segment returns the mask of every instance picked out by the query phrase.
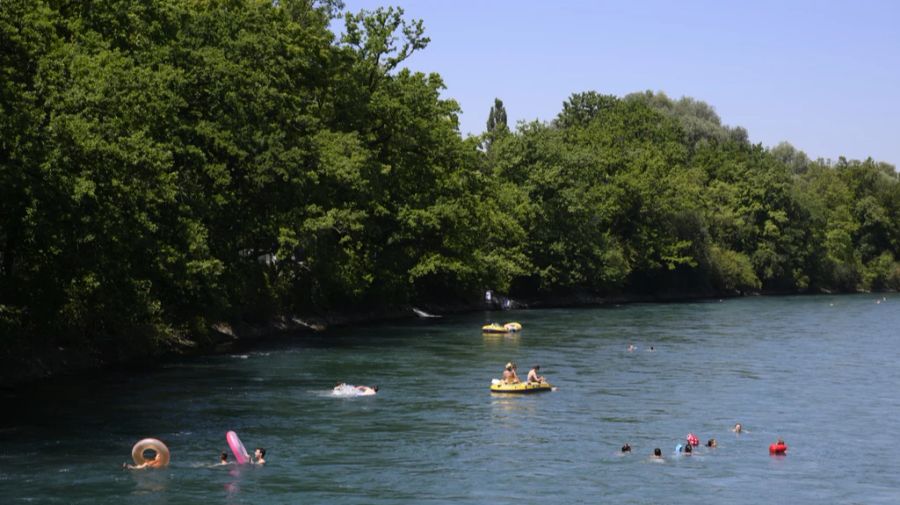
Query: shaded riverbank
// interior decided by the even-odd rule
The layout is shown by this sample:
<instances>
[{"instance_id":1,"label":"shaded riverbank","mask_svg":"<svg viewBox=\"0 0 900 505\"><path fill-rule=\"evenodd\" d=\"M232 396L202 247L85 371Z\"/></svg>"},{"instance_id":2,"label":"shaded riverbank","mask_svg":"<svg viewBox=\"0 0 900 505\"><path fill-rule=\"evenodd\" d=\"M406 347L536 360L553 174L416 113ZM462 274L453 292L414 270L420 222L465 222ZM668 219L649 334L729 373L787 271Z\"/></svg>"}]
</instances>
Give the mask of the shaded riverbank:
<instances>
[{"instance_id":1,"label":"shaded riverbank","mask_svg":"<svg viewBox=\"0 0 900 505\"><path fill-rule=\"evenodd\" d=\"M171 360L191 356L212 355L249 347L260 341L283 338L301 338L328 330L382 322L410 320L418 317L416 309L432 315L443 316L469 313L479 311L501 311L511 309L528 309L606 306L640 303L674 303L746 296L778 296L821 293L777 292L760 293L720 292L708 290L690 293L672 291L667 293L602 295L575 291L540 297L513 299L496 294L489 302L484 299L422 304L373 310L359 310L274 318L266 322L240 322L215 324L204 339L184 339L181 344L153 354L139 353L113 360L101 358L97 353L61 347L31 349L29 353L8 359L0 374L0 388L17 388L33 382L60 376L97 373L106 370L150 368Z\"/></svg>"}]
</instances>

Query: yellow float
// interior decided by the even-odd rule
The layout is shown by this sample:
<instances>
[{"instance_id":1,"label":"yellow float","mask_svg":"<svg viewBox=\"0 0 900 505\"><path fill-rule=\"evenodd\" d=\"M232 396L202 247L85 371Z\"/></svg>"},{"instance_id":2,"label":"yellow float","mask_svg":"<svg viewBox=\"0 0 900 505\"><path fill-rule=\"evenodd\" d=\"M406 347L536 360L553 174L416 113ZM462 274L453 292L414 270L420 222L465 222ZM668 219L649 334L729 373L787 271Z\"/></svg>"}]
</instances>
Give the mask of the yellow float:
<instances>
[{"instance_id":1,"label":"yellow float","mask_svg":"<svg viewBox=\"0 0 900 505\"><path fill-rule=\"evenodd\" d=\"M521 332L522 326L519 322L510 322L502 325L495 323L488 324L483 326L482 329L483 334L505 334Z\"/></svg>"},{"instance_id":2,"label":"yellow float","mask_svg":"<svg viewBox=\"0 0 900 505\"><path fill-rule=\"evenodd\" d=\"M546 382L522 382L509 384L494 378L490 387L491 392L498 393L502 393L525 394L541 392L552 391L552 385Z\"/></svg>"}]
</instances>

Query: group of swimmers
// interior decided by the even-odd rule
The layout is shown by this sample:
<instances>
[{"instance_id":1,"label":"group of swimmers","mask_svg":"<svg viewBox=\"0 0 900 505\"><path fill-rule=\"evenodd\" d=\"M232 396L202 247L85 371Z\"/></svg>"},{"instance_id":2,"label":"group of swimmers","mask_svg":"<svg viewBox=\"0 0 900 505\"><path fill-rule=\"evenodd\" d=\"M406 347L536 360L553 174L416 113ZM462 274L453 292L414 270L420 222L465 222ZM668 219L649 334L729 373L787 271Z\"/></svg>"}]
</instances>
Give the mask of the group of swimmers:
<instances>
[{"instance_id":1,"label":"group of swimmers","mask_svg":"<svg viewBox=\"0 0 900 505\"><path fill-rule=\"evenodd\" d=\"M512 362L508 362L505 367L502 373L502 381L507 384L515 384L521 382L516 373L517 365ZM540 365L537 364L532 367L527 376L526 382L531 383L540 383L545 382L545 378L537 374L540 369Z\"/></svg>"},{"instance_id":2,"label":"group of swimmers","mask_svg":"<svg viewBox=\"0 0 900 505\"><path fill-rule=\"evenodd\" d=\"M140 464L132 465L127 463L123 463L122 468L131 470L163 468L168 465L168 458L163 456L160 451L155 451L154 456ZM259 447L255 449L253 456L250 460L250 464L262 465L266 464L265 456L266 454L266 448ZM225 452L221 452L218 466L231 464L228 460L228 454Z\"/></svg>"},{"instance_id":3,"label":"group of swimmers","mask_svg":"<svg viewBox=\"0 0 900 505\"><path fill-rule=\"evenodd\" d=\"M689 456L693 454L693 447L698 446L700 442L698 437L692 433L688 433L684 444L678 444L675 451L685 456ZM771 454L780 455L785 455L787 450L787 446L781 437L778 437L777 442L771 445L769 449ZM744 429L741 423L736 423L731 431L737 434L746 433L750 432ZM655 460L663 460L662 450L656 447L650 457ZM708 449L713 449L718 447L718 441L714 438L710 438L705 445ZM621 447L620 454L631 454L632 450L630 444L626 443Z\"/></svg>"},{"instance_id":4,"label":"group of swimmers","mask_svg":"<svg viewBox=\"0 0 900 505\"><path fill-rule=\"evenodd\" d=\"M250 460L250 464L264 465L266 462L265 457L266 453L266 449L262 448L256 448L253 456ZM227 465L231 463L228 460L228 454L225 452L221 452L220 457L219 465Z\"/></svg>"}]
</instances>

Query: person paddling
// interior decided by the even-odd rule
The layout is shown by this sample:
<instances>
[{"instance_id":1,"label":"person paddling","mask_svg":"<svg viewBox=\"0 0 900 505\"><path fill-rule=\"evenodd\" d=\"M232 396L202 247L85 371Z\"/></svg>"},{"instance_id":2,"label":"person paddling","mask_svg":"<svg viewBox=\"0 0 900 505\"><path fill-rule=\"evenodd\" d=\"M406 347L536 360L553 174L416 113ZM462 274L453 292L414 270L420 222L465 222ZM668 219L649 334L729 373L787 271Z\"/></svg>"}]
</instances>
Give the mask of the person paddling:
<instances>
[{"instance_id":1,"label":"person paddling","mask_svg":"<svg viewBox=\"0 0 900 505\"><path fill-rule=\"evenodd\" d=\"M538 372L540 369L540 365L535 365L529 372L527 376L527 382L532 383L541 383L545 380L543 376L538 376Z\"/></svg>"}]
</instances>

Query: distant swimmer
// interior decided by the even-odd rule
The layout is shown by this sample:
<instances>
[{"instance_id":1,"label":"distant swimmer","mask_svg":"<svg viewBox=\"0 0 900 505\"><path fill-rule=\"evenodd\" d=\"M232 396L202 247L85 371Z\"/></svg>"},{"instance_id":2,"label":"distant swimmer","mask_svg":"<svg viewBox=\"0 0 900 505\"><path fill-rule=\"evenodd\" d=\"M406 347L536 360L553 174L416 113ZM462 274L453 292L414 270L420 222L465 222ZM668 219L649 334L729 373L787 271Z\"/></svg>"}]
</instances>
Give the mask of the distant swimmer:
<instances>
[{"instance_id":1,"label":"distant swimmer","mask_svg":"<svg viewBox=\"0 0 900 505\"><path fill-rule=\"evenodd\" d=\"M653 459L659 459L659 460L663 459L662 452L660 448L655 448L651 457Z\"/></svg>"},{"instance_id":2,"label":"distant swimmer","mask_svg":"<svg viewBox=\"0 0 900 505\"><path fill-rule=\"evenodd\" d=\"M228 457L226 452L221 452L220 457L219 465L227 465L228 463Z\"/></svg>"},{"instance_id":3,"label":"distant swimmer","mask_svg":"<svg viewBox=\"0 0 900 505\"><path fill-rule=\"evenodd\" d=\"M538 376L538 372L540 369L540 365L535 365L528 373L527 378L527 382L532 383L541 383L545 380L543 376Z\"/></svg>"},{"instance_id":4,"label":"distant swimmer","mask_svg":"<svg viewBox=\"0 0 900 505\"><path fill-rule=\"evenodd\" d=\"M627 348L627 352L633 352L637 349L635 345L631 344L629 344Z\"/></svg>"},{"instance_id":5,"label":"distant swimmer","mask_svg":"<svg viewBox=\"0 0 900 505\"><path fill-rule=\"evenodd\" d=\"M654 352L655 350L654 346L650 346L648 350L648 352Z\"/></svg>"},{"instance_id":6,"label":"distant swimmer","mask_svg":"<svg viewBox=\"0 0 900 505\"><path fill-rule=\"evenodd\" d=\"M377 385L369 386L359 386L343 383L337 383L332 391L332 395L336 396L345 397L368 396L375 395L379 389Z\"/></svg>"},{"instance_id":7,"label":"distant swimmer","mask_svg":"<svg viewBox=\"0 0 900 505\"><path fill-rule=\"evenodd\" d=\"M506 365L502 375L502 381L508 384L512 384L519 383L520 381L516 373L516 365L509 361Z\"/></svg>"},{"instance_id":8,"label":"distant swimmer","mask_svg":"<svg viewBox=\"0 0 900 505\"><path fill-rule=\"evenodd\" d=\"M690 444L685 444L683 451L685 455L691 455L692 453L692 445Z\"/></svg>"},{"instance_id":9,"label":"distant swimmer","mask_svg":"<svg viewBox=\"0 0 900 505\"><path fill-rule=\"evenodd\" d=\"M266 449L262 448L256 448L254 453L255 461L254 463L258 465L264 465L266 462L265 457L266 453Z\"/></svg>"},{"instance_id":10,"label":"distant swimmer","mask_svg":"<svg viewBox=\"0 0 900 505\"><path fill-rule=\"evenodd\" d=\"M732 430L734 432L739 434L742 433L749 433L749 431L743 429L742 424L740 423L736 423Z\"/></svg>"},{"instance_id":11,"label":"distant swimmer","mask_svg":"<svg viewBox=\"0 0 900 505\"><path fill-rule=\"evenodd\" d=\"M631 446L627 443L625 443L621 448L621 452L622 454L626 454L631 453Z\"/></svg>"},{"instance_id":12,"label":"distant swimmer","mask_svg":"<svg viewBox=\"0 0 900 505\"><path fill-rule=\"evenodd\" d=\"M709 448L716 448L717 446L717 442L715 438L712 438L708 440L706 446Z\"/></svg>"}]
</instances>

